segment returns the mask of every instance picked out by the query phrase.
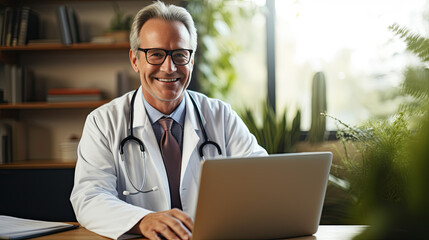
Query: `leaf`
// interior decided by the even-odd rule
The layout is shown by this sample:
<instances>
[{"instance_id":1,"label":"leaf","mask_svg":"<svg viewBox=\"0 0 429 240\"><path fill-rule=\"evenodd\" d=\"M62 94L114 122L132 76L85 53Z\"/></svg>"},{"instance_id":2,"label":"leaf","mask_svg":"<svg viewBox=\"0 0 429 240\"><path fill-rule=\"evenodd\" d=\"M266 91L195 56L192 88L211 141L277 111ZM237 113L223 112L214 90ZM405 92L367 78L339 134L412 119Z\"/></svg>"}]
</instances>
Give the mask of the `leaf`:
<instances>
[{"instance_id":1,"label":"leaf","mask_svg":"<svg viewBox=\"0 0 429 240\"><path fill-rule=\"evenodd\" d=\"M265 102L263 106L262 117L262 123L257 125L256 118L252 115L252 111L250 109L246 109L241 115L242 120L247 126L250 132L254 135L257 140L259 144L265 148L269 154L280 153L292 152L293 148L297 141L291 141L291 136L299 136L300 132L300 110L297 111L297 115L294 119L294 123L291 130L287 125L286 109L278 116L271 107Z\"/></svg>"}]
</instances>

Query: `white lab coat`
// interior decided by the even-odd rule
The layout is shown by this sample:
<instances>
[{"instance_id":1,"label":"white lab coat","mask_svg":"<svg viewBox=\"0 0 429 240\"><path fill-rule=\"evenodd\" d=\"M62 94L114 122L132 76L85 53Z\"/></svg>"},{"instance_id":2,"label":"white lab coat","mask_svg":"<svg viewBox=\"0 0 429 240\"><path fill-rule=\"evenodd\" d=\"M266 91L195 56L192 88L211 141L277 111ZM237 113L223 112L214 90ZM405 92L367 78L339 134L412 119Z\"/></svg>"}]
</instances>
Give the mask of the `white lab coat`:
<instances>
[{"instance_id":1,"label":"white lab coat","mask_svg":"<svg viewBox=\"0 0 429 240\"><path fill-rule=\"evenodd\" d=\"M134 136L138 137L144 144L146 156L144 164L137 143L125 144L125 151L126 159L122 162L119 150L120 141L129 135L129 105L133 92L128 93L98 108L88 115L78 149L78 160L76 166L74 187L70 199L74 209L77 219L82 226L101 235L116 239L125 233L147 214L156 211L170 210L170 202L168 182L163 162L151 124L145 111L140 88L136 97L134 109ZM218 143L222 151L222 157L233 156L267 155L266 151L258 145L254 136L250 133L245 125L229 105L219 100L211 99L201 94L192 92L202 114L203 123L209 139ZM195 109L187 93L184 98L186 102L186 114L184 126L180 193L184 212L194 217L200 175L201 159L198 153L198 148L204 140L198 121ZM127 165L129 176L136 187L140 188L143 181L143 173L146 169L146 181L144 190L157 186L159 190L148 193L142 193L135 195L123 196L123 190L135 192L126 174L125 165ZM214 146L209 145L205 150L205 158L219 157Z\"/></svg>"}]
</instances>

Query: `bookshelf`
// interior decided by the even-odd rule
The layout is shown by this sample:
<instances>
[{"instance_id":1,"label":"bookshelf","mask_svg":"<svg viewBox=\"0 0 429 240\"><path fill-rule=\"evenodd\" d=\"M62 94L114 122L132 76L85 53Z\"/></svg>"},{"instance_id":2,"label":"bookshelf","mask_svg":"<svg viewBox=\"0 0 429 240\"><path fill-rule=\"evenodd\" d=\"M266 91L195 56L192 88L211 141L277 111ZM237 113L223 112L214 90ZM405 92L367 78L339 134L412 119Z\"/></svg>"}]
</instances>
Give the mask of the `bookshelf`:
<instances>
[{"instance_id":1,"label":"bookshelf","mask_svg":"<svg viewBox=\"0 0 429 240\"><path fill-rule=\"evenodd\" d=\"M48 102L30 102L26 103L8 104L0 104L0 111L3 110L14 110L45 109L71 109L90 108L94 108L98 107L107 102L109 101L107 100L102 100L104 101L100 101L78 102L56 102L52 103Z\"/></svg>"},{"instance_id":2,"label":"bookshelf","mask_svg":"<svg viewBox=\"0 0 429 240\"><path fill-rule=\"evenodd\" d=\"M102 51L123 50L129 50L130 46L129 43L123 43L103 44L99 43L95 44L91 43L80 43L69 45L65 45L57 43L41 43L37 44L32 44L20 46L0 46L0 51L5 52L3 53L17 52L40 51L77 51L81 50L90 51Z\"/></svg>"},{"instance_id":3,"label":"bookshelf","mask_svg":"<svg viewBox=\"0 0 429 240\"><path fill-rule=\"evenodd\" d=\"M24 0L18 1L0 0L0 9L10 7L28 6L39 14L41 27L40 34L47 42L39 41L25 45L9 46L0 46L0 64L17 64L30 68L34 73L35 78L42 80L46 90L52 88L97 88L102 91L104 100L100 101L64 102L44 102L0 103L0 124L9 124L13 131L13 161L17 164L31 168L41 164L63 164L61 159L60 144L65 142L73 135L80 136L84 122L88 113L117 96L116 89L117 74L124 71L129 77L131 88L136 88L139 84L139 79L130 66L128 55L130 46L128 42L106 43L90 43L91 38L100 36L109 25L109 21L113 16L113 3L117 3L122 11L126 14L134 15L142 7L152 2L135 0L115 1L93 0L46 0L36 1ZM59 5L65 5L74 9L78 16L81 24L83 42L67 45L61 44L59 27L57 21L56 11Z\"/></svg>"},{"instance_id":4,"label":"bookshelf","mask_svg":"<svg viewBox=\"0 0 429 240\"><path fill-rule=\"evenodd\" d=\"M74 168L76 164L75 162L46 161L40 161L36 162L19 162L7 164L2 164L0 165L0 169L15 169L13 170L20 169L63 169Z\"/></svg>"}]
</instances>

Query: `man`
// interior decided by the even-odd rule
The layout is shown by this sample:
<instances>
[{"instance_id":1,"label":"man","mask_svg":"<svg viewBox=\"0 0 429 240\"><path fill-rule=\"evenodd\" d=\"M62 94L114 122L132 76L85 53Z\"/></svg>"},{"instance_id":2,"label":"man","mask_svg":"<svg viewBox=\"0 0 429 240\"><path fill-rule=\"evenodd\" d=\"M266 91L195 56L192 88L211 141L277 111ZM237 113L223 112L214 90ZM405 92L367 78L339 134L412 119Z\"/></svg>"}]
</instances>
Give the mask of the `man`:
<instances>
[{"instance_id":1,"label":"man","mask_svg":"<svg viewBox=\"0 0 429 240\"><path fill-rule=\"evenodd\" d=\"M117 238L128 232L141 234L150 239L160 239L160 235L168 239L190 239L193 226L192 218L195 211L202 157L199 149L202 145L205 158L234 156L267 155L266 151L257 144L256 140L230 106L218 100L208 98L202 94L185 91L190 82L194 61L194 54L197 47L197 35L193 20L189 13L183 8L172 5L167 6L161 2L156 2L139 11L134 20L130 35L131 50L129 54L132 67L140 75L141 87L100 107L88 115L78 149L78 160L76 166L75 183L71 196L71 201L78 220L82 226L99 234L112 238ZM202 144L206 141L204 131L210 140L217 144ZM191 100L195 98L195 106Z\"/></svg>"}]
</instances>

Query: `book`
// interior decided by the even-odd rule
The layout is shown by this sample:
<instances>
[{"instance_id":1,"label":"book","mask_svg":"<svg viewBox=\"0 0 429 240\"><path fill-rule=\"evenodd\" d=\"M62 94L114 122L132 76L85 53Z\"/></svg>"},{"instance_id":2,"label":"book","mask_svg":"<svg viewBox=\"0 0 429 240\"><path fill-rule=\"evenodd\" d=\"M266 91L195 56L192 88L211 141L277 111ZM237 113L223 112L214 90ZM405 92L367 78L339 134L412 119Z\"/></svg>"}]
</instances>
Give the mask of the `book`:
<instances>
[{"instance_id":1,"label":"book","mask_svg":"<svg viewBox=\"0 0 429 240\"><path fill-rule=\"evenodd\" d=\"M39 38L39 19L38 14L28 7L21 7L17 8L7 7L0 15L1 16L0 27L0 44L3 46L10 46L25 45L29 39L35 39Z\"/></svg>"},{"instance_id":2,"label":"book","mask_svg":"<svg viewBox=\"0 0 429 240\"><path fill-rule=\"evenodd\" d=\"M11 102L11 68L12 68L10 64L4 64L1 71L0 80L1 87L3 90L3 101L6 102Z\"/></svg>"},{"instance_id":3,"label":"book","mask_svg":"<svg viewBox=\"0 0 429 240\"><path fill-rule=\"evenodd\" d=\"M119 96L121 96L126 93L132 90L132 88L130 80L126 71L124 70L117 72L116 87L117 87L116 91L116 95Z\"/></svg>"},{"instance_id":4,"label":"book","mask_svg":"<svg viewBox=\"0 0 429 240\"><path fill-rule=\"evenodd\" d=\"M48 92L47 98L47 102L64 102L85 101L98 101L102 100L102 95L100 90L98 89L88 89L68 88L65 88L61 89L49 89Z\"/></svg>"},{"instance_id":5,"label":"book","mask_svg":"<svg viewBox=\"0 0 429 240\"><path fill-rule=\"evenodd\" d=\"M90 95L94 95L101 94L101 92L99 89L91 88L54 88L48 90L48 95L81 95L85 94Z\"/></svg>"},{"instance_id":6,"label":"book","mask_svg":"<svg viewBox=\"0 0 429 240\"><path fill-rule=\"evenodd\" d=\"M4 30L3 32L5 19L5 13L4 9L0 9L0 46L3 45L3 38Z\"/></svg>"},{"instance_id":7,"label":"book","mask_svg":"<svg viewBox=\"0 0 429 240\"><path fill-rule=\"evenodd\" d=\"M10 216L0 215L0 239L22 239L33 238L54 233L74 229L79 226L65 223L34 220L12 217Z\"/></svg>"},{"instance_id":8,"label":"book","mask_svg":"<svg viewBox=\"0 0 429 240\"><path fill-rule=\"evenodd\" d=\"M89 101L98 101L102 100L102 97L99 95L52 95L48 95L47 98L47 102L70 102Z\"/></svg>"},{"instance_id":9,"label":"book","mask_svg":"<svg viewBox=\"0 0 429 240\"><path fill-rule=\"evenodd\" d=\"M13 158L12 153L12 128L9 124L5 123L0 123L0 164L11 163Z\"/></svg>"},{"instance_id":10,"label":"book","mask_svg":"<svg viewBox=\"0 0 429 240\"><path fill-rule=\"evenodd\" d=\"M40 90L40 88L38 89L35 83L36 80L32 71L26 67L16 65L4 64L0 64L0 87L3 91L3 99L2 97L3 102L12 103L17 103L35 101L37 96L38 96L36 90Z\"/></svg>"},{"instance_id":11,"label":"book","mask_svg":"<svg viewBox=\"0 0 429 240\"><path fill-rule=\"evenodd\" d=\"M23 7L21 10L21 19L19 28L19 32L18 36L17 45L27 45L29 40L38 39L39 37L39 18L38 14L28 7Z\"/></svg>"},{"instance_id":12,"label":"book","mask_svg":"<svg viewBox=\"0 0 429 240\"><path fill-rule=\"evenodd\" d=\"M72 43L77 43L81 42L79 26L79 22L78 21L77 16L73 8L66 7L68 20L69 24L72 41Z\"/></svg>"},{"instance_id":13,"label":"book","mask_svg":"<svg viewBox=\"0 0 429 240\"><path fill-rule=\"evenodd\" d=\"M22 90L22 100L23 102L27 102L36 101L36 90L35 81L34 72L30 70L26 67L23 67L22 74L22 81L23 85Z\"/></svg>"},{"instance_id":14,"label":"book","mask_svg":"<svg viewBox=\"0 0 429 240\"><path fill-rule=\"evenodd\" d=\"M71 32L70 31L70 27L67 14L67 7L63 5L62 5L57 8L57 17L58 25L60 33L61 42L66 45L69 45L73 43L72 40Z\"/></svg>"},{"instance_id":15,"label":"book","mask_svg":"<svg viewBox=\"0 0 429 240\"><path fill-rule=\"evenodd\" d=\"M23 86L22 71L22 67L16 65L12 65L11 72L11 103L22 103L23 97Z\"/></svg>"},{"instance_id":16,"label":"book","mask_svg":"<svg viewBox=\"0 0 429 240\"><path fill-rule=\"evenodd\" d=\"M21 20L22 9L20 8L15 8L14 11L14 16L12 26L13 24L12 31L12 36L10 45L13 46L17 46L18 44L18 35L20 30Z\"/></svg>"},{"instance_id":17,"label":"book","mask_svg":"<svg viewBox=\"0 0 429 240\"><path fill-rule=\"evenodd\" d=\"M8 102L8 95L7 95L10 91L10 86L9 80L7 76L8 66L7 64L0 64L0 89L2 92L0 100L0 103L4 103Z\"/></svg>"},{"instance_id":18,"label":"book","mask_svg":"<svg viewBox=\"0 0 429 240\"><path fill-rule=\"evenodd\" d=\"M12 37L12 30L13 24L12 26L14 12L13 9L14 8L8 7L5 10L5 15L3 29L4 33L2 34L3 36L2 46L10 46L11 41Z\"/></svg>"}]
</instances>

